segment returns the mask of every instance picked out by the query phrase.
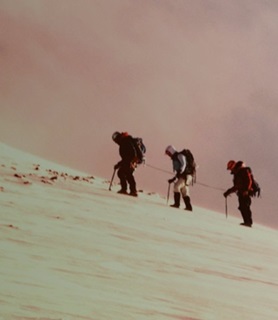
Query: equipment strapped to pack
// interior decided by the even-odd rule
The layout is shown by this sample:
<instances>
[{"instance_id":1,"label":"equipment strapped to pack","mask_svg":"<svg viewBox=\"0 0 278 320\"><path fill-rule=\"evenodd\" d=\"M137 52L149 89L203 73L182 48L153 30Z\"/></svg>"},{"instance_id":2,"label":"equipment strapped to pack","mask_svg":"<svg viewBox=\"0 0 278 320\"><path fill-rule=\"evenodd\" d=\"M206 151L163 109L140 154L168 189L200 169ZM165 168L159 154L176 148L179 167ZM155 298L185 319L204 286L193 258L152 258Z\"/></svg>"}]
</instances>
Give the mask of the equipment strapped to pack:
<instances>
[{"instance_id":1,"label":"equipment strapped to pack","mask_svg":"<svg viewBox=\"0 0 278 320\"><path fill-rule=\"evenodd\" d=\"M145 159L146 147L143 142L142 138L138 138L132 138L134 149L135 147L136 155L136 160L138 164L141 164L145 162Z\"/></svg>"}]
</instances>

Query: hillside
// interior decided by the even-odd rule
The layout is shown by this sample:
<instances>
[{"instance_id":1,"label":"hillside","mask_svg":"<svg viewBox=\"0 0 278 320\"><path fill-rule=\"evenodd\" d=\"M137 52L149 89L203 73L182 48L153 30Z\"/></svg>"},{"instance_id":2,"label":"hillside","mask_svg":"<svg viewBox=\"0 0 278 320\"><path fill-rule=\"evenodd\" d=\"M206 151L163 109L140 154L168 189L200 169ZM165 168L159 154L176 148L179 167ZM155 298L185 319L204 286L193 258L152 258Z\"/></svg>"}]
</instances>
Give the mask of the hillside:
<instances>
[{"instance_id":1,"label":"hillside","mask_svg":"<svg viewBox=\"0 0 278 320\"><path fill-rule=\"evenodd\" d=\"M232 320L236 319L253 320L277 319L278 309L278 242L277 231L258 225L251 229L239 226L240 220L234 217L228 217L196 206L193 213L169 208L164 199L155 194L140 193L138 199L117 194L118 186L114 184L112 191L108 191L109 181L55 164L0 144L0 199L1 203L0 224L1 255L0 274L0 320L33 320L37 319L60 320L75 320L79 319L94 320L152 319L163 320Z\"/></svg>"}]
</instances>

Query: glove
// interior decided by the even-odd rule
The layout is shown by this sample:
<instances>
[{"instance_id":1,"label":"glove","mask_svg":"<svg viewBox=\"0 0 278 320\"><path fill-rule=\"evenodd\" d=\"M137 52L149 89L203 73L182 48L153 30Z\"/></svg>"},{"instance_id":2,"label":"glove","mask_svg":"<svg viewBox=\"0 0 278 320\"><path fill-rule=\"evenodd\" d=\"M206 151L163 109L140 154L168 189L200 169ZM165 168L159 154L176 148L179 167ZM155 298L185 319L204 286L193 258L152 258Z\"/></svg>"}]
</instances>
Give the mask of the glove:
<instances>
[{"instance_id":1,"label":"glove","mask_svg":"<svg viewBox=\"0 0 278 320\"><path fill-rule=\"evenodd\" d=\"M227 190L227 191L223 193L223 195L225 198L230 194L229 190Z\"/></svg>"},{"instance_id":2,"label":"glove","mask_svg":"<svg viewBox=\"0 0 278 320\"><path fill-rule=\"evenodd\" d=\"M114 170L116 170L120 168L120 162L115 165L114 166Z\"/></svg>"},{"instance_id":3,"label":"glove","mask_svg":"<svg viewBox=\"0 0 278 320\"><path fill-rule=\"evenodd\" d=\"M137 168L137 162L131 162L130 164L130 168L134 170Z\"/></svg>"},{"instance_id":4,"label":"glove","mask_svg":"<svg viewBox=\"0 0 278 320\"><path fill-rule=\"evenodd\" d=\"M168 180L168 183L173 183L175 181L176 177L172 177L174 178Z\"/></svg>"}]
</instances>

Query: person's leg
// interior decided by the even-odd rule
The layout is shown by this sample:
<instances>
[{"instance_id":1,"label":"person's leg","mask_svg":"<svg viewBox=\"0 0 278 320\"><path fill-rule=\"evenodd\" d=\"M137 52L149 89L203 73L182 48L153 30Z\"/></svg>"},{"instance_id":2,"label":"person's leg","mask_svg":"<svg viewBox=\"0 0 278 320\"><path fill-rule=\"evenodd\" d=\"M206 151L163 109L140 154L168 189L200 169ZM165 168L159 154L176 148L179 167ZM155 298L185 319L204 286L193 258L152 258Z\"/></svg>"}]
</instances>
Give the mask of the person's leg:
<instances>
[{"instance_id":1,"label":"person's leg","mask_svg":"<svg viewBox=\"0 0 278 320\"><path fill-rule=\"evenodd\" d=\"M239 207L238 209L240 210L243 220L243 224L247 226L252 226L253 222L252 219L251 202L251 198L252 197L248 196L239 195L238 200L239 198Z\"/></svg>"},{"instance_id":2,"label":"person's leg","mask_svg":"<svg viewBox=\"0 0 278 320\"><path fill-rule=\"evenodd\" d=\"M120 167L117 174L120 180L121 188L118 192L119 193L125 193L123 194L127 193L127 185L126 174L125 167L123 166L121 167Z\"/></svg>"},{"instance_id":3,"label":"person's leg","mask_svg":"<svg viewBox=\"0 0 278 320\"><path fill-rule=\"evenodd\" d=\"M174 192L174 204L170 205L171 207L178 208L180 207L180 192Z\"/></svg>"},{"instance_id":4,"label":"person's leg","mask_svg":"<svg viewBox=\"0 0 278 320\"><path fill-rule=\"evenodd\" d=\"M181 189L181 192L184 200L185 206L185 210L192 211L193 209L191 203L191 201L189 191L189 186L192 182L192 177L191 175L187 175L184 181L184 185Z\"/></svg>"},{"instance_id":5,"label":"person's leg","mask_svg":"<svg viewBox=\"0 0 278 320\"><path fill-rule=\"evenodd\" d=\"M185 186L185 182L184 178L180 177L174 184L174 189L173 187L174 195L174 204L170 206L172 207L179 208L180 206L181 191Z\"/></svg>"},{"instance_id":6,"label":"person's leg","mask_svg":"<svg viewBox=\"0 0 278 320\"><path fill-rule=\"evenodd\" d=\"M130 195L137 196L136 182L133 174L134 173L134 169L130 168L127 169L126 178L130 188Z\"/></svg>"}]
</instances>

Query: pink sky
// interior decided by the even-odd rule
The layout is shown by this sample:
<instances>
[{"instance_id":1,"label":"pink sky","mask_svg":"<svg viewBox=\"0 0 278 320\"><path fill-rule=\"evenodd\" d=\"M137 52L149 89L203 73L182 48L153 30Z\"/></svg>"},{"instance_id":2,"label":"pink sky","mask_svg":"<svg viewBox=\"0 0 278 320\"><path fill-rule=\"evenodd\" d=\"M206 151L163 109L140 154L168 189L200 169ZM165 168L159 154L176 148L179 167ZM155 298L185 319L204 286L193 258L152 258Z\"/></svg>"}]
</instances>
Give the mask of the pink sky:
<instances>
[{"instance_id":1,"label":"pink sky","mask_svg":"<svg viewBox=\"0 0 278 320\"><path fill-rule=\"evenodd\" d=\"M199 166L197 181L223 190L231 186L231 177L226 170L226 164L229 159L242 160L252 167L263 189L263 198L253 203L254 220L277 226L276 199L278 175L276 170L277 156L277 112L278 22L278 3L271 1L210 1L132 0L78 1L65 0L53 1L0 1L0 133L2 141L11 145L72 167L106 178L111 178L114 163L119 159L117 147L111 140L113 131L128 131L133 135L143 137L147 147L147 165L171 171L171 163L164 155L164 149L169 144L173 144L179 149L187 147L193 151ZM146 189L166 194L169 175L147 166L136 171L139 189ZM224 211L224 199L221 191L196 184L192 190L192 203ZM229 210L237 214L235 196L229 199Z\"/></svg>"}]
</instances>

